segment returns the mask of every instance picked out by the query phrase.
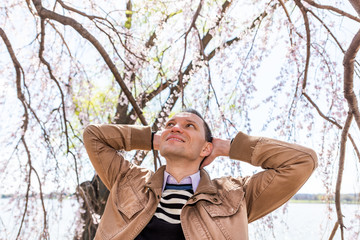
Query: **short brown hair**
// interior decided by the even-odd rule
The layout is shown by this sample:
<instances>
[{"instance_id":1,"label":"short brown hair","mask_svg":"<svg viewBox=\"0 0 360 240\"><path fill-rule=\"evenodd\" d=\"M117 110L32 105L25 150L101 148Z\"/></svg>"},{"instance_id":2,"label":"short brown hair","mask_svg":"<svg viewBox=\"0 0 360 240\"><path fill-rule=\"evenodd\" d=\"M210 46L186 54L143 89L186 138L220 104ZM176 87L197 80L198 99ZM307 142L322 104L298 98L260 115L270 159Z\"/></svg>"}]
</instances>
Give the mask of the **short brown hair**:
<instances>
[{"instance_id":1,"label":"short brown hair","mask_svg":"<svg viewBox=\"0 0 360 240\"><path fill-rule=\"evenodd\" d=\"M202 116L197 110L191 108L187 108L181 111L182 112L186 112L191 113L196 115L203 120L205 133L205 140L208 142L212 142L212 134L208 124L207 123Z\"/></svg>"}]
</instances>

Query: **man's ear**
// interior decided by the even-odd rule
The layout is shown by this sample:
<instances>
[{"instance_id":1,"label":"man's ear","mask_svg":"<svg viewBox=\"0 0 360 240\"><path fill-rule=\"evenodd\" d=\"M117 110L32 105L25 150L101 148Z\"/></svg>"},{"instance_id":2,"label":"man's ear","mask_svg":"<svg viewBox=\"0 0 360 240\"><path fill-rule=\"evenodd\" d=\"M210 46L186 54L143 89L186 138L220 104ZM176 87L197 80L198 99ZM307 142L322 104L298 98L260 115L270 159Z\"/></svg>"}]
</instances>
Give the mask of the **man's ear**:
<instances>
[{"instance_id":1,"label":"man's ear","mask_svg":"<svg viewBox=\"0 0 360 240\"><path fill-rule=\"evenodd\" d=\"M201 157L206 157L210 155L213 149L213 144L210 142L206 142L200 154Z\"/></svg>"}]
</instances>

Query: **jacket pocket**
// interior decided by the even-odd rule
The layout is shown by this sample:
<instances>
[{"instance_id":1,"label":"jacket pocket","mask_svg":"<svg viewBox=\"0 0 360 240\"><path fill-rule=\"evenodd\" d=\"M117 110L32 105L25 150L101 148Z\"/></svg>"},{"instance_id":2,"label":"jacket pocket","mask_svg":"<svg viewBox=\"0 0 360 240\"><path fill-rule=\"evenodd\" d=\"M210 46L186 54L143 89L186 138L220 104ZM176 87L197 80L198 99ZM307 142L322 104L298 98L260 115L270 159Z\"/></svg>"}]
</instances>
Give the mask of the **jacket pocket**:
<instances>
[{"instance_id":1,"label":"jacket pocket","mask_svg":"<svg viewBox=\"0 0 360 240\"><path fill-rule=\"evenodd\" d=\"M144 205L142 200L139 194L131 183L127 183L124 185L118 186L117 189L116 194L114 194L115 199L114 200L119 212L126 216L127 219L131 219L134 215L144 209Z\"/></svg>"},{"instance_id":2,"label":"jacket pocket","mask_svg":"<svg viewBox=\"0 0 360 240\"><path fill-rule=\"evenodd\" d=\"M222 196L220 196L221 202L220 204L215 204L211 202L204 202L203 206L208 213L212 218L215 217L229 217L237 213L242 206L244 203L245 205L244 196L244 192L241 190L233 190L228 192Z\"/></svg>"}]
</instances>

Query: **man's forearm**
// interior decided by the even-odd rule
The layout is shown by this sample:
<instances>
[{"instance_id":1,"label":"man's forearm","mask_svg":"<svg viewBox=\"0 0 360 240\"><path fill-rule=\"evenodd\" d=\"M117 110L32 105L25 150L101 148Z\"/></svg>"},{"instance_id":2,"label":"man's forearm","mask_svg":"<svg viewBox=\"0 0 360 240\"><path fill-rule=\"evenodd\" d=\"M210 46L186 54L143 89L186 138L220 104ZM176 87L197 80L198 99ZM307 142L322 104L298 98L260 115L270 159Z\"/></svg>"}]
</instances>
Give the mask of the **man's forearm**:
<instances>
[{"instance_id":1,"label":"man's forearm","mask_svg":"<svg viewBox=\"0 0 360 240\"><path fill-rule=\"evenodd\" d=\"M145 127L130 125L124 125L104 124L102 125L89 125L84 131L83 137L85 146L91 161L97 173L108 188L112 186L117 174L119 174L123 171L127 171L129 164L128 162L124 160L122 156L118 154L117 150L124 150L128 151L133 149L150 150L151 140L150 142L151 135L151 131L149 127Z\"/></svg>"},{"instance_id":2,"label":"man's forearm","mask_svg":"<svg viewBox=\"0 0 360 240\"><path fill-rule=\"evenodd\" d=\"M291 160L301 155L307 155L309 160L313 163L315 169L317 162L317 158L316 154L312 149L299 145L290 143L268 138L258 137L252 136L239 132L235 138L231 147L229 156L230 158L239 160L250 163L252 165L256 166L260 166L266 169L272 168L283 167L288 164L294 163Z\"/></svg>"},{"instance_id":3,"label":"man's forearm","mask_svg":"<svg viewBox=\"0 0 360 240\"><path fill-rule=\"evenodd\" d=\"M240 132L235 138L231 147L230 154L231 158L247 162L255 166L260 166L266 170L258 173L249 178L245 183L244 187L247 205L249 223L261 217L275 209L287 201L294 195L310 176L317 165L317 157L315 152L311 149L298 145L267 138L253 137Z\"/></svg>"}]
</instances>

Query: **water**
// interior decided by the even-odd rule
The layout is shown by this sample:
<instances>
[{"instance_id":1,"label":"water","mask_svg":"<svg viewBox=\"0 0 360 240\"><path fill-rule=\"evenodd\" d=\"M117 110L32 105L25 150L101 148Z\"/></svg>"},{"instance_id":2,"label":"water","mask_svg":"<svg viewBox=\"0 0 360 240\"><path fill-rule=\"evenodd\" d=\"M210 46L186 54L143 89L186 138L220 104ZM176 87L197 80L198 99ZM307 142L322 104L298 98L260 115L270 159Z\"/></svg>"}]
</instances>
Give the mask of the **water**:
<instances>
[{"instance_id":1,"label":"water","mask_svg":"<svg viewBox=\"0 0 360 240\"><path fill-rule=\"evenodd\" d=\"M337 218L336 213L335 206L331 205L332 211L329 212L328 204L288 203L271 214L249 225L249 234L250 239L263 240L261 239L292 240L317 240L328 239ZM50 239L73 239L75 232L79 222L79 214L78 207L79 205L75 199L66 199L59 203L57 200L45 200L50 237ZM23 210L22 200L12 201L8 199L0 199L0 240L16 239ZM43 226L43 212L39 201L32 201L28 208L32 215L26 217L26 222L21 233L21 239L39 239ZM360 205L344 204L342 208L345 217L344 222L347 229L345 232L345 239L356 240L360 240ZM334 239L340 239L340 230L338 230Z\"/></svg>"},{"instance_id":2,"label":"water","mask_svg":"<svg viewBox=\"0 0 360 240\"><path fill-rule=\"evenodd\" d=\"M77 225L79 227L79 203L74 199L65 199L60 202L55 199L45 199L45 208L47 212L48 228L50 239L58 239L60 240L73 239ZM8 199L0 199L0 240L16 239L20 226L21 219L24 211L24 199L16 199L12 200ZM32 199L29 201L28 210L29 214L25 217L25 219L19 239L38 240L43 230L43 226L44 216L41 204L39 199Z\"/></svg>"},{"instance_id":3,"label":"water","mask_svg":"<svg viewBox=\"0 0 360 240\"><path fill-rule=\"evenodd\" d=\"M337 219L336 209L334 204L330 205L319 203L288 203L271 214L249 225L250 239L258 239L295 240L317 240L328 239L335 224ZM342 212L344 216L344 224L347 229L345 231L345 239L352 240L360 239L360 205L350 204L342 204ZM338 229L334 238L335 239L341 239L340 234L340 229ZM268 226L267 222L268 218L273 220L273 225ZM257 232L259 228L260 233Z\"/></svg>"}]
</instances>

